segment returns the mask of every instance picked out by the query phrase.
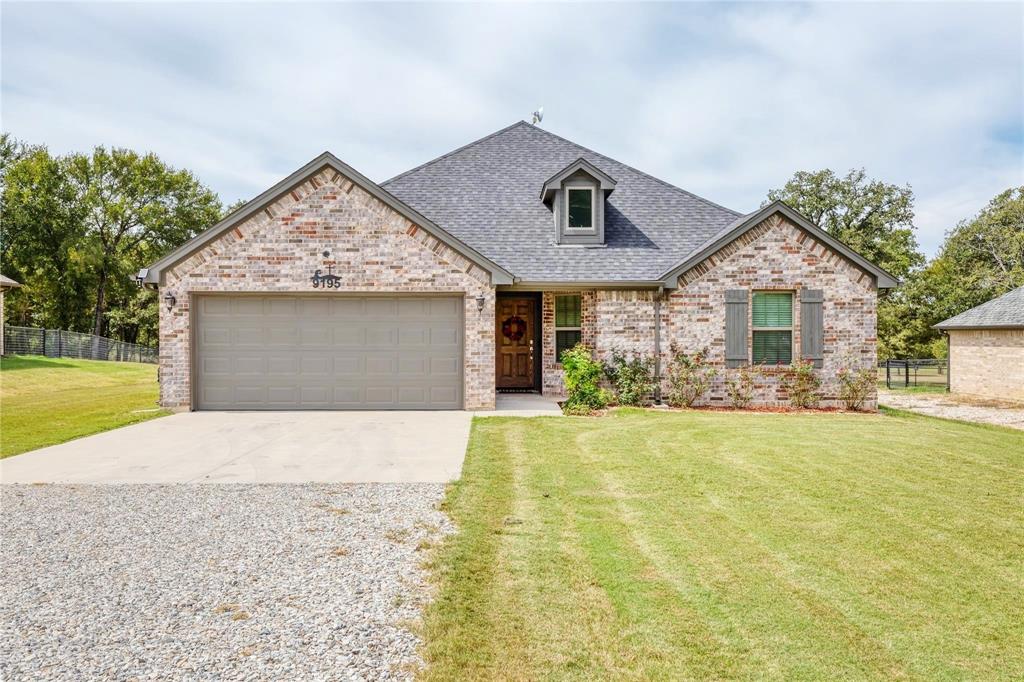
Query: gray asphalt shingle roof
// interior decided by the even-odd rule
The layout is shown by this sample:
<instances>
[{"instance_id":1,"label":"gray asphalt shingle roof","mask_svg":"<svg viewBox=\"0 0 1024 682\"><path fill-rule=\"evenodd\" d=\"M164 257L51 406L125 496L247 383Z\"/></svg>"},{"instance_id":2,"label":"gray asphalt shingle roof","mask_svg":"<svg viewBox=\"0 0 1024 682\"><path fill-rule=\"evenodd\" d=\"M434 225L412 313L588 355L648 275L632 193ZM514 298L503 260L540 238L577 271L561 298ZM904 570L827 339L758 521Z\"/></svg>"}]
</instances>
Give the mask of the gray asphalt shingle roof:
<instances>
[{"instance_id":1,"label":"gray asphalt shingle roof","mask_svg":"<svg viewBox=\"0 0 1024 682\"><path fill-rule=\"evenodd\" d=\"M1024 287L1020 287L978 306L977 306L935 325L938 329L975 328L1001 328L1024 327Z\"/></svg>"},{"instance_id":2,"label":"gray asphalt shingle roof","mask_svg":"<svg viewBox=\"0 0 1024 682\"><path fill-rule=\"evenodd\" d=\"M380 184L383 188L523 281L654 280L736 221L741 215L527 123L520 122ZM581 157L617 181L615 189L608 197L605 228L605 247L557 246L551 209L542 203L538 195L546 180Z\"/></svg>"}]
</instances>

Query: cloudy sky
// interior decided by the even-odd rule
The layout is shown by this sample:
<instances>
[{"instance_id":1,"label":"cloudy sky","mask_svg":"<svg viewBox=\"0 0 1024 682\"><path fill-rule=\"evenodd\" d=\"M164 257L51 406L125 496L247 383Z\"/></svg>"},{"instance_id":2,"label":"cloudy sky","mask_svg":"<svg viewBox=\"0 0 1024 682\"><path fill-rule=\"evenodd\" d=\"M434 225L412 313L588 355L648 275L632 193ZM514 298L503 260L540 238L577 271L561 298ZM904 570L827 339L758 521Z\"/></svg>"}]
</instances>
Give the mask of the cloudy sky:
<instances>
[{"instance_id":1,"label":"cloudy sky","mask_svg":"<svg viewBox=\"0 0 1024 682\"><path fill-rule=\"evenodd\" d=\"M931 255L947 229L978 211L995 193L1024 181L1024 4L940 3L890 4L296 4L17 4L2 3L2 129L61 153L102 144L154 151L170 163L191 169L227 202L255 195L326 149L379 181L523 118L543 103L545 128L737 210L750 211L798 169L865 167L870 176L915 189L920 243Z\"/></svg>"}]
</instances>

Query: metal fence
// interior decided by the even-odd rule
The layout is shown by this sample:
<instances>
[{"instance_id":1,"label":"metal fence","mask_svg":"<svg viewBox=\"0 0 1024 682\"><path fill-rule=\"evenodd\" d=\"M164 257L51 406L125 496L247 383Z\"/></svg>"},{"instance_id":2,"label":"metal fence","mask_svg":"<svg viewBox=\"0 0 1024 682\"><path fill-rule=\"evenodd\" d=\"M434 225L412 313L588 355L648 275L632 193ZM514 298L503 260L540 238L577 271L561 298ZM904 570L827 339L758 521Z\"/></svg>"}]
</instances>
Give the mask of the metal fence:
<instances>
[{"instance_id":1,"label":"metal fence","mask_svg":"<svg viewBox=\"0 0 1024 682\"><path fill-rule=\"evenodd\" d=\"M948 380L948 359L889 359L880 364L880 374L883 370L887 389L893 389L927 386L938 388L946 388Z\"/></svg>"},{"instance_id":2,"label":"metal fence","mask_svg":"<svg viewBox=\"0 0 1024 682\"><path fill-rule=\"evenodd\" d=\"M131 362L157 363L157 349L98 336L70 331L10 326L4 325L4 352L8 354L23 355L39 355L55 358L71 358Z\"/></svg>"}]
</instances>

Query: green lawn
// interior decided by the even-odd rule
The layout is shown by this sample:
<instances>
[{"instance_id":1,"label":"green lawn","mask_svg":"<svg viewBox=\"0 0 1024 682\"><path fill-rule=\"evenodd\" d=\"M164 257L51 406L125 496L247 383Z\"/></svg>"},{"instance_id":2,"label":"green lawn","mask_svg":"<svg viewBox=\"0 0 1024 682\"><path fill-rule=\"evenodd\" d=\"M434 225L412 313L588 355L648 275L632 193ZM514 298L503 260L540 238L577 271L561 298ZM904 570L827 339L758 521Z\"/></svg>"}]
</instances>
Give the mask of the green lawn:
<instances>
[{"instance_id":1,"label":"green lawn","mask_svg":"<svg viewBox=\"0 0 1024 682\"><path fill-rule=\"evenodd\" d=\"M0 458L167 414L157 408L158 389L156 379L156 366L151 364L55 359L33 356L11 356L0 359Z\"/></svg>"},{"instance_id":2,"label":"green lawn","mask_svg":"<svg viewBox=\"0 0 1024 682\"><path fill-rule=\"evenodd\" d=\"M601 418L532 419L492 418L475 420L462 479L451 486L444 505L460 527L430 559L439 592L423 619L427 679L1021 679L1024 665L1024 433L886 411L883 415L689 412L657 413L623 409Z\"/></svg>"}]
</instances>

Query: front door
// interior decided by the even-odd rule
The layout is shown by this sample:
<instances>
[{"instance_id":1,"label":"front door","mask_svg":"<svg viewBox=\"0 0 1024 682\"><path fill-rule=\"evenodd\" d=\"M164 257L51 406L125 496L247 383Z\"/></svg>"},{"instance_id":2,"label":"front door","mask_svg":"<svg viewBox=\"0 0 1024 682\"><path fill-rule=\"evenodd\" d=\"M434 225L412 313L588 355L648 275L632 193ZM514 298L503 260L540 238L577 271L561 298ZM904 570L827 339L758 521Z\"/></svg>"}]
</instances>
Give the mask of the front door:
<instances>
[{"instance_id":1,"label":"front door","mask_svg":"<svg viewBox=\"0 0 1024 682\"><path fill-rule=\"evenodd\" d=\"M496 388L535 388L535 326L536 322L535 298L502 298L497 299L496 334L497 341L496 376Z\"/></svg>"}]
</instances>

